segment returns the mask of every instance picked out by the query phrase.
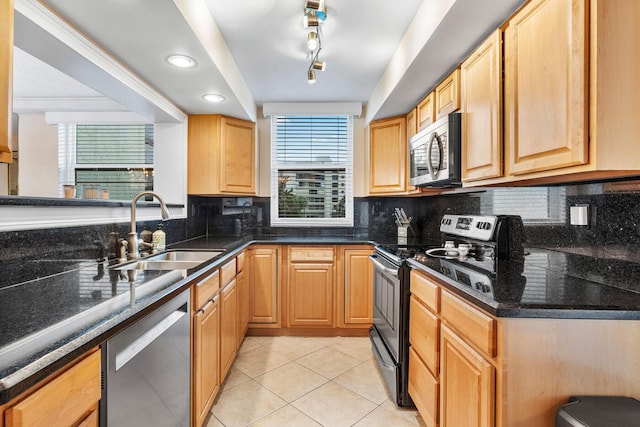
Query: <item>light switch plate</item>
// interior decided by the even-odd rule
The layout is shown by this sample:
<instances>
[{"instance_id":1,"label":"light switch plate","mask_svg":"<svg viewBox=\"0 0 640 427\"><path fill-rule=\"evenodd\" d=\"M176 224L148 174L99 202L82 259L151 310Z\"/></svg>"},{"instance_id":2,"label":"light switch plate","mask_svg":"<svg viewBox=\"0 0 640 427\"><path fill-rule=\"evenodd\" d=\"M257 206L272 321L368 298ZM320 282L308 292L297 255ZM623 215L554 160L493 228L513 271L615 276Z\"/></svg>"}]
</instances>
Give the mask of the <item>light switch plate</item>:
<instances>
[{"instance_id":1,"label":"light switch plate","mask_svg":"<svg viewBox=\"0 0 640 427\"><path fill-rule=\"evenodd\" d=\"M585 226L589 226L589 205L575 205L570 207L570 225Z\"/></svg>"}]
</instances>

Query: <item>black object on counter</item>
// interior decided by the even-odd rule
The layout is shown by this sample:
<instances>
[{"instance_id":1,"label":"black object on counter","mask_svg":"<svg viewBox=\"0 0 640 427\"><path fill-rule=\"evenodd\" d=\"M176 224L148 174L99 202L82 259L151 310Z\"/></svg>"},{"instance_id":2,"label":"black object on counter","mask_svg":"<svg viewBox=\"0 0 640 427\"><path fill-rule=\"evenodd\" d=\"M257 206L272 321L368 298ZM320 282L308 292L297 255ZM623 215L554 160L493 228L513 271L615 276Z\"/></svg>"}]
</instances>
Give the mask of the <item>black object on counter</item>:
<instances>
[{"instance_id":1,"label":"black object on counter","mask_svg":"<svg viewBox=\"0 0 640 427\"><path fill-rule=\"evenodd\" d=\"M556 416L555 427L635 427L640 426L640 401L629 397L613 396L574 396L569 399L569 403L562 406L559 410Z\"/></svg>"}]
</instances>

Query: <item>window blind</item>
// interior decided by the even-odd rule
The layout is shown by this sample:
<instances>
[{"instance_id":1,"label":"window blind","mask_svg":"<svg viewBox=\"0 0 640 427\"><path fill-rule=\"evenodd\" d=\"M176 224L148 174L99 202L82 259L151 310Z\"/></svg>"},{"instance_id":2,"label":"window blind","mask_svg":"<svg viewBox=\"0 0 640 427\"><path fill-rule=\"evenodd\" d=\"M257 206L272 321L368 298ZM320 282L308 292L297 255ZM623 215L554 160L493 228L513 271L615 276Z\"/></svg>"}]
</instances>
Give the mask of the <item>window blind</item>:
<instances>
[{"instance_id":1,"label":"window blind","mask_svg":"<svg viewBox=\"0 0 640 427\"><path fill-rule=\"evenodd\" d=\"M324 115L272 116L272 196L274 201L271 211L272 224L277 225L304 226L314 225L318 226L353 225L352 150L353 140L352 117L343 115L334 116Z\"/></svg>"},{"instance_id":2,"label":"window blind","mask_svg":"<svg viewBox=\"0 0 640 427\"><path fill-rule=\"evenodd\" d=\"M101 189L107 189L111 200L130 200L137 192L153 189L154 137L154 124L58 124L58 133L59 188L64 184L77 184L76 197L83 197L83 186L94 185Z\"/></svg>"}]
</instances>

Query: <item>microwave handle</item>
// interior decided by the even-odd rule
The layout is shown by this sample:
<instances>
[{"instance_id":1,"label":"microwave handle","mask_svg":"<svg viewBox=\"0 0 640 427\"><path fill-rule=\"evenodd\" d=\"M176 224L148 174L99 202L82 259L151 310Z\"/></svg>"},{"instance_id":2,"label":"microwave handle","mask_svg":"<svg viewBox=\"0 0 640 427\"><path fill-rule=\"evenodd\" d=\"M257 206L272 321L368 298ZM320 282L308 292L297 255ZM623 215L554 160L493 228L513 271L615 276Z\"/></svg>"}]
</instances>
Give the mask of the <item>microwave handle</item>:
<instances>
[{"instance_id":1,"label":"microwave handle","mask_svg":"<svg viewBox=\"0 0 640 427\"><path fill-rule=\"evenodd\" d=\"M436 180L438 171L434 170L434 167L432 163L431 156L431 151L433 146L434 140L438 139L437 137L437 133L434 131L431 135L427 147L427 155L428 159L427 164L428 171L430 175L432 180Z\"/></svg>"}]
</instances>

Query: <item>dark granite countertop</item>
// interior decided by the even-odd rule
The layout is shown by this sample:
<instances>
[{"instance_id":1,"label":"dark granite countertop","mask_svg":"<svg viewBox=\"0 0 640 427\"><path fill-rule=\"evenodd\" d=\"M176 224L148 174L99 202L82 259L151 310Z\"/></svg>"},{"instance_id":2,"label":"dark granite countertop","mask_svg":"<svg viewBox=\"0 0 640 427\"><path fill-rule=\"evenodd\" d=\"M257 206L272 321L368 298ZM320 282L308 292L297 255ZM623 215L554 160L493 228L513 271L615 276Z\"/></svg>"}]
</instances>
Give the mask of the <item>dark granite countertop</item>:
<instances>
[{"instance_id":1,"label":"dark granite countertop","mask_svg":"<svg viewBox=\"0 0 640 427\"><path fill-rule=\"evenodd\" d=\"M633 262L608 259L604 260L578 254L538 248L527 248L528 254L520 261L496 261L495 275L480 276L480 269L473 264L455 259L423 258L409 260L409 265L437 277L447 288L497 317L511 317L617 319L640 320L640 293L625 288L629 282L636 282L640 276L640 265Z\"/></svg>"},{"instance_id":2,"label":"dark granite countertop","mask_svg":"<svg viewBox=\"0 0 640 427\"><path fill-rule=\"evenodd\" d=\"M126 273L121 277L104 263L86 259L34 260L22 264L22 269L33 269L33 279L19 283L4 282L0 275L0 404L6 402L88 350L97 345L181 292L200 276L206 275L208 270L224 262L238 251L254 243L289 244L361 244L372 243L367 237L329 236L303 237L257 236L259 237L209 236L169 245L169 249L213 250L222 248L226 252L194 269L182 271L138 271L135 283L135 306L130 306L130 285ZM46 277L38 277L44 270Z\"/></svg>"},{"instance_id":3,"label":"dark granite countertop","mask_svg":"<svg viewBox=\"0 0 640 427\"><path fill-rule=\"evenodd\" d=\"M90 349L99 344L186 289L192 282L251 244L363 244L388 243L367 235L347 236L256 236L224 236L202 237L170 245L169 249L215 250L224 249L225 253L195 269L184 271L139 271L135 282L136 300L132 308L129 303L129 282L95 261L68 259L59 273L17 284L0 287L0 404L9 400ZM441 273L441 259L429 259L424 264L411 259L410 265L433 274L455 292L497 316L524 317L612 318L640 319L640 294L615 287L625 281L624 275L614 276L609 270L610 262L603 263L600 269L584 269L585 260L574 259L580 255L533 249L520 270L502 269L491 296L473 290ZM72 325L64 335L44 344L35 344L24 351L17 345L55 329L62 321ZM640 276L639 267L625 279L634 280ZM99 314L86 316L94 311Z\"/></svg>"}]
</instances>

